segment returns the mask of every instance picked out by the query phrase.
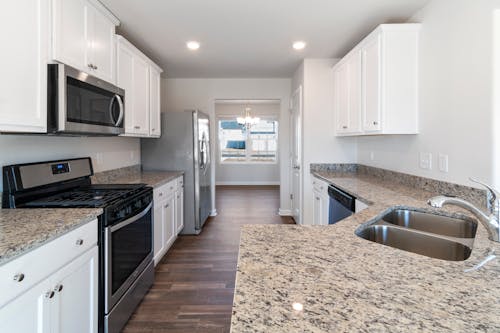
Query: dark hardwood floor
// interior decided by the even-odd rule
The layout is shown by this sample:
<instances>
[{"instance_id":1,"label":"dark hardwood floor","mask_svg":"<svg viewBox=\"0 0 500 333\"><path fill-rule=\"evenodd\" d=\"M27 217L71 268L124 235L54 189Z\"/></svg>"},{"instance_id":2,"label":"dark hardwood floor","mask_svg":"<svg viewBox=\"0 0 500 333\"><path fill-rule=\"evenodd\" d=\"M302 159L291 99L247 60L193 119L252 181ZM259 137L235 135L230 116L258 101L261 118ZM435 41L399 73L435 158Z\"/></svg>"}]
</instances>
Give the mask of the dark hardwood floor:
<instances>
[{"instance_id":1,"label":"dark hardwood floor","mask_svg":"<svg viewBox=\"0 0 500 333\"><path fill-rule=\"evenodd\" d=\"M285 224L294 223L291 218L278 216L279 200L279 186L218 186L216 202L218 216L208 220L201 234L197 236L179 236L172 247L156 268L155 283L128 323L123 332L128 333L147 332L224 333L229 332L238 252L240 228L245 224Z\"/></svg>"}]
</instances>

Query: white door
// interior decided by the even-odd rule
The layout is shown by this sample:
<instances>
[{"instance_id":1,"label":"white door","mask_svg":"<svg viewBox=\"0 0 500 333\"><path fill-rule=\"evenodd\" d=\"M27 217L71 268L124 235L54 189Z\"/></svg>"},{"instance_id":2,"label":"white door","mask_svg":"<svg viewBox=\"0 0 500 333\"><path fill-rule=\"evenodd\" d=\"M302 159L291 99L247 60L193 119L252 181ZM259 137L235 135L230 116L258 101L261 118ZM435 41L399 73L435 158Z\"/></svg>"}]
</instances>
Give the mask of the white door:
<instances>
[{"instance_id":1,"label":"white door","mask_svg":"<svg viewBox=\"0 0 500 333\"><path fill-rule=\"evenodd\" d=\"M161 134L161 122L160 118L161 112L161 107L160 103L161 97L160 84L161 80L160 73L157 69L150 65L150 128L150 136L155 136L159 137Z\"/></svg>"},{"instance_id":2,"label":"white door","mask_svg":"<svg viewBox=\"0 0 500 333\"><path fill-rule=\"evenodd\" d=\"M46 118L47 108L47 71L49 32L49 5L48 0L17 0L15 1L3 1L0 13L0 19L3 28L0 32L0 45L3 45L0 90L0 131L11 132L45 132L47 124Z\"/></svg>"},{"instance_id":3,"label":"white door","mask_svg":"<svg viewBox=\"0 0 500 333\"><path fill-rule=\"evenodd\" d=\"M55 294L51 310L51 333L64 333L68 332L77 333L97 333L98 325L98 248L95 247L90 250L76 259L54 274L51 279L53 282L53 290Z\"/></svg>"},{"instance_id":4,"label":"white door","mask_svg":"<svg viewBox=\"0 0 500 333\"><path fill-rule=\"evenodd\" d=\"M95 76L112 83L115 83L115 77L114 73L115 61L114 62L115 53L114 49L115 45L114 41L115 27L107 18L91 5L87 5L87 35L89 51L89 61L94 67L91 73Z\"/></svg>"},{"instance_id":5,"label":"white door","mask_svg":"<svg viewBox=\"0 0 500 333\"><path fill-rule=\"evenodd\" d=\"M0 332L31 333L50 333L50 306L54 299L51 282L48 280L44 280L29 290L0 309Z\"/></svg>"},{"instance_id":6,"label":"white door","mask_svg":"<svg viewBox=\"0 0 500 333\"><path fill-rule=\"evenodd\" d=\"M86 27L88 22L87 18L88 12L84 0L54 0L53 5L53 16L54 26L53 35L53 58L63 63L82 70L89 71L90 69L88 55L87 51L90 49L87 44L87 34Z\"/></svg>"},{"instance_id":7,"label":"white door","mask_svg":"<svg viewBox=\"0 0 500 333\"><path fill-rule=\"evenodd\" d=\"M379 35L363 47L362 53L363 55L363 89L362 93L363 123L363 129L366 131L377 131L381 130L381 81L381 40Z\"/></svg>"},{"instance_id":8,"label":"white door","mask_svg":"<svg viewBox=\"0 0 500 333\"><path fill-rule=\"evenodd\" d=\"M301 177L302 151L302 85L293 94L291 100L291 141L292 145L291 160L292 189L291 198L292 216L297 224L301 224L302 208L301 187L302 175Z\"/></svg>"},{"instance_id":9,"label":"white door","mask_svg":"<svg viewBox=\"0 0 500 333\"><path fill-rule=\"evenodd\" d=\"M176 226L176 234L180 233L184 226L184 193L182 189L181 189L177 191L176 196L175 204Z\"/></svg>"},{"instance_id":10,"label":"white door","mask_svg":"<svg viewBox=\"0 0 500 333\"><path fill-rule=\"evenodd\" d=\"M168 249L174 240L176 235L175 232L175 199L174 201L175 195L171 195L163 204L164 229L164 237L165 245Z\"/></svg>"},{"instance_id":11,"label":"white door","mask_svg":"<svg viewBox=\"0 0 500 333\"><path fill-rule=\"evenodd\" d=\"M154 251L154 258L155 266L159 262L164 252L165 245L164 234L165 236L164 225L164 220L163 216L164 206L164 202L155 203L153 215L154 223L153 239Z\"/></svg>"}]
</instances>

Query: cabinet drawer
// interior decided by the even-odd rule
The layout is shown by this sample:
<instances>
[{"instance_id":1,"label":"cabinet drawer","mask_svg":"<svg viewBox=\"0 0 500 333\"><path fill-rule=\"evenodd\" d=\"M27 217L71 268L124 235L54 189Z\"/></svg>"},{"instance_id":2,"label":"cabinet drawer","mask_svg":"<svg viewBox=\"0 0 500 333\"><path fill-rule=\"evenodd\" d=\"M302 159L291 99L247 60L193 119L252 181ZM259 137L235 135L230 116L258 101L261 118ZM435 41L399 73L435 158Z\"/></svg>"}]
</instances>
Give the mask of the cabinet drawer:
<instances>
[{"instance_id":1,"label":"cabinet drawer","mask_svg":"<svg viewBox=\"0 0 500 333\"><path fill-rule=\"evenodd\" d=\"M177 181L177 189L179 190L183 188L184 187L184 183L183 176L182 176L178 178Z\"/></svg>"},{"instance_id":2,"label":"cabinet drawer","mask_svg":"<svg viewBox=\"0 0 500 333\"><path fill-rule=\"evenodd\" d=\"M327 193L328 189L328 184L325 182L315 177L313 177L312 186L313 184L313 190L319 193L320 194Z\"/></svg>"},{"instance_id":3,"label":"cabinet drawer","mask_svg":"<svg viewBox=\"0 0 500 333\"><path fill-rule=\"evenodd\" d=\"M98 232L97 220L94 220L30 252L4 265L0 266L0 289L2 292L0 295L0 307L27 290L89 249L97 244L97 230Z\"/></svg>"},{"instance_id":4,"label":"cabinet drawer","mask_svg":"<svg viewBox=\"0 0 500 333\"><path fill-rule=\"evenodd\" d=\"M166 184L154 189L153 193L154 201L156 202L160 202L164 200L175 192L177 187L177 180L173 180Z\"/></svg>"}]
</instances>

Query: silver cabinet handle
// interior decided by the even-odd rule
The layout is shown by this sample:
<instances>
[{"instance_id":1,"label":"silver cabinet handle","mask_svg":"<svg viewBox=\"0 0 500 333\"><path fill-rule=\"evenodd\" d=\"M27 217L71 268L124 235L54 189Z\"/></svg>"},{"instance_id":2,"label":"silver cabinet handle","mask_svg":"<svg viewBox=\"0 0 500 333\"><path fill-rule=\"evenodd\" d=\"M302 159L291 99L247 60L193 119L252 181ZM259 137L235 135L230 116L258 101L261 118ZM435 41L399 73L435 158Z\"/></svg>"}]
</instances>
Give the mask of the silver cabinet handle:
<instances>
[{"instance_id":1,"label":"silver cabinet handle","mask_svg":"<svg viewBox=\"0 0 500 333\"><path fill-rule=\"evenodd\" d=\"M316 197L316 200L319 201L321 199L318 197Z\"/></svg>"},{"instance_id":2,"label":"silver cabinet handle","mask_svg":"<svg viewBox=\"0 0 500 333\"><path fill-rule=\"evenodd\" d=\"M170 189L171 191L173 188L173 186L171 186Z\"/></svg>"},{"instance_id":3,"label":"silver cabinet handle","mask_svg":"<svg viewBox=\"0 0 500 333\"><path fill-rule=\"evenodd\" d=\"M93 65L93 69L96 70L99 68L95 65Z\"/></svg>"},{"instance_id":4,"label":"silver cabinet handle","mask_svg":"<svg viewBox=\"0 0 500 333\"><path fill-rule=\"evenodd\" d=\"M163 207L166 208L170 207L169 206L169 204L167 204Z\"/></svg>"},{"instance_id":5,"label":"silver cabinet handle","mask_svg":"<svg viewBox=\"0 0 500 333\"><path fill-rule=\"evenodd\" d=\"M23 281L25 277L26 276L22 273L18 273L20 274L16 274L13 279L15 280L13 281L19 282Z\"/></svg>"},{"instance_id":6,"label":"silver cabinet handle","mask_svg":"<svg viewBox=\"0 0 500 333\"><path fill-rule=\"evenodd\" d=\"M163 194L161 191L159 194L160 197L164 195Z\"/></svg>"},{"instance_id":7,"label":"silver cabinet handle","mask_svg":"<svg viewBox=\"0 0 500 333\"><path fill-rule=\"evenodd\" d=\"M180 195L178 195L177 197L179 200L180 196Z\"/></svg>"},{"instance_id":8,"label":"silver cabinet handle","mask_svg":"<svg viewBox=\"0 0 500 333\"><path fill-rule=\"evenodd\" d=\"M94 68L94 67L90 62L87 66L92 69Z\"/></svg>"},{"instance_id":9,"label":"silver cabinet handle","mask_svg":"<svg viewBox=\"0 0 500 333\"><path fill-rule=\"evenodd\" d=\"M374 121L373 124L374 125L378 125L378 122Z\"/></svg>"},{"instance_id":10,"label":"silver cabinet handle","mask_svg":"<svg viewBox=\"0 0 500 333\"><path fill-rule=\"evenodd\" d=\"M83 239L79 239L76 241L76 245L79 246L83 245L84 241Z\"/></svg>"},{"instance_id":11,"label":"silver cabinet handle","mask_svg":"<svg viewBox=\"0 0 500 333\"><path fill-rule=\"evenodd\" d=\"M343 129L347 129L349 127L345 126L342 126Z\"/></svg>"},{"instance_id":12,"label":"silver cabinet handle","mask_svg":"<svg viewBox=\"0 0 500 333\"><path fill-rule=\"evenodd\" d=\"M142 127L138 126L134 126L134 129L140 129Z\"/></svg>"},{"instance_id":13,"label":"silver cabinet handle","mask_svg":"<svg viewBox=\"0 0 500 333\"><path fill-rule=\"evenodd\" d=\"M62 284L58 284L54 289L54 292L61 292L63 290L63 286Z\"/></svg>"},{"instance_id":14,"label":"silver cabinet handle","mask_svg":"<svg viewBox=\"0 0 500 333\"><path fill-rule=\"evenodd\" d=\"M50 299L54 297L55 293L53 290L48 291L45 295L45 297Z\"/></svg>"}]
</instances>

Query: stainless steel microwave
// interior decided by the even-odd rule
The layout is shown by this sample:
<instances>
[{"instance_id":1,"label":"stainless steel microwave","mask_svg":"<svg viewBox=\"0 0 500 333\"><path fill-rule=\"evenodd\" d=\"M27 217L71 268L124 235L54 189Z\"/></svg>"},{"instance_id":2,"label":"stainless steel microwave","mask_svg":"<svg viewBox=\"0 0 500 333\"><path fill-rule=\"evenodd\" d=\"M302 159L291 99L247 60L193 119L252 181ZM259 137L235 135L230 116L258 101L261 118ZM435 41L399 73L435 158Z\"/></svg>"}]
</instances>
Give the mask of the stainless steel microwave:
<instances>
[{"instance_id":1,"label":"stainless steel microwave","mask_svg":"<svg viewBox=\"0 0 500 333\"><path fill-rule=\"evenodd\" d=\"M124 107L125 91L109 83L69 66L62 64L48 64L48 109L47 126L49 134L91 135L118 135L124 132Z\"/></svg>"}]
</instances>

